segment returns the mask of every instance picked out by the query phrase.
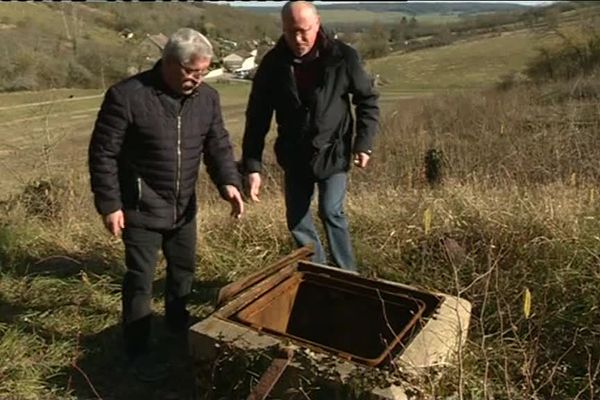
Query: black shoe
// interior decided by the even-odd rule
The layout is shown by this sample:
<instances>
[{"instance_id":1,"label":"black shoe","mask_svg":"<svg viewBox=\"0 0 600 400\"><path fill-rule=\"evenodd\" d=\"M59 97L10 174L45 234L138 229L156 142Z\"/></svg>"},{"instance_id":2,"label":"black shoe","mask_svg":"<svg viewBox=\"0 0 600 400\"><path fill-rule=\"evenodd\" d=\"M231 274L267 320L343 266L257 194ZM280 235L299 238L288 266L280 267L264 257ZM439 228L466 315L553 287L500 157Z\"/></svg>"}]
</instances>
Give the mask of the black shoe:
<instances>
[{"instance_id":1,"label":"black shoe","mask_svg":"<svg viewBox=\"0 0 600 400\"><path fill-rule=\"evenodd\" d=\"M187 310L182 311L167 313L165 319L167 328L171 333L176 334L182 334L186 332L189 327L190 316Z\"/></svg>"},{"instance_id":2,"label":"black shoe","mask_svg":"<svg viewBox=\"0 0 600 400\"><path fill-rule=\"evenodd\" d=\"M150 354L144 354L133 358L130 362L130 369L134 376L139 380L143 382L155 382L163 380L169 376L169 367L167 363L159 360L157 357Z\"/></svg>"}]
</instances>

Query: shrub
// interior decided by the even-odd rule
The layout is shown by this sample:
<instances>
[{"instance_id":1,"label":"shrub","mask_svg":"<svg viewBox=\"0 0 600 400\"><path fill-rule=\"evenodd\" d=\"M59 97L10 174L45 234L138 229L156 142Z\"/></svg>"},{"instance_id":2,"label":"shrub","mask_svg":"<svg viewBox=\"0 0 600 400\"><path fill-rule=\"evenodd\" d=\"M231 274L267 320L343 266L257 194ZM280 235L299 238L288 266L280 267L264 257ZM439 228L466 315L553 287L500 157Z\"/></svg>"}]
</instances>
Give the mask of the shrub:
<instances>
[{"instance_id":1,"label":"shrub","mask_svg":"<svg viewBox=\"0 0 600 400\"><path fill-rule=\"evenodd\" d=\"M557 48L543 48L539 49L538 55L528 66L526 70L526 75L536 82L565 80L588 75L600 68L600 31L592 31L585 34L583 39L572 38L558 32L563 40L563 44Z\"/></svg>"}]
</instances>

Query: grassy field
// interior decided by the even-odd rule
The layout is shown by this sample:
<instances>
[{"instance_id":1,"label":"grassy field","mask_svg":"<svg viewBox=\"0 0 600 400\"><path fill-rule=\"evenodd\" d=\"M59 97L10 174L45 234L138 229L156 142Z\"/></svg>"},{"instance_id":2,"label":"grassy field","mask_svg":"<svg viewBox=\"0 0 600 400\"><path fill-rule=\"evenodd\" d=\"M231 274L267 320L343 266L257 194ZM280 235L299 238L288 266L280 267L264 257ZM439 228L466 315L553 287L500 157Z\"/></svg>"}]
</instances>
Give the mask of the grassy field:
<instances>
[{"instance_id":1,"label":"grassy field","mask_svg":"<svg viewBox=\"0 0 600 400\"><path fill-rule=\"evenodd\" d=\"M5 110L12 106L18 106L22 108L26 107L28 104L49 101L63 101L72 98L87 97L97 95L102 95L104 91L97 89L56 89L52 90L25 92L0 93L0 110Z\"/></svg>"},{"instance_id":2,"label":"grassy field","mask_svg":"<svg viewBox=\"0 0 600 400\"><path fill-rule=\"evenodd\" d=\"M330 10L324 9L319 12L323 21L325 24L348 23L360 23L367 24L377 20L383 23L391 23L398 22L404 17L410 20L411 14L399 12L384 12L386 13L354 10ZM440 24L454 22L461 20L459 16L455 14L425 14L417 16L417 20L422 24Z\"/></svg>"},{"instance_id":3,"label":"grassy field","mask_svg":"<svg viewBox=\"0 0 600 400\"><path fill-rule=\"evenodd\" d=\"M28 92L0 93L0 112L5 111L12 111L36 106L38 103L47 102L49 106L54 108L58 105L67 104L68 108L79 107L82 98L86 99L94 96L99 97L103 96L104 91L97 89L55 89L46 91ZM223 105L233 105L243 103L247 100L245 97L249 92L250 84L243 82L226 83L208 82L218 90L222 98ZM15 115L8 113L2 116L3 121L9 120ZM96 105L101 104L97 100Z\"/></svg>"},{"instance_id":4,"label":"grassy field","mask_svg":"<svg viewBox=\"0 0 600 400\"><path fill-rule=\"evenodd\" d=\"M600 270L600 207L598 201L600 108L597 100L574 96L575 84L593 88L599 76L541 87L519 86L507 91L484 90L510 70L520 71L535 51L538 36L518 31L503 36L459 43L447 47L395 55L368 63L387 82L380 88L385 111L370 169L351 171L347 208L361 275L388 279L464 297L474 304L469 337L458 365L434 369L414 386L419 399L597 399L600 395ZM0 399L189 399L195 380L182 343L167 340L161 316L165 266L162 258L156 273L154 304L157 313L155 338L163 353L173 354L170 378L163 382L141 386L127 372L121 350L119 318L123 251L121 241L107 237L93 208L86 169L86 148L100 98L40 105L34 103L97 95L97 91L60 91L0 95L0 179L4 197L0 209ZM193 318L200 319L212 312L211 296L221 284L237 279L281 257L292 249L285 225L280 175L268 146L266 152L266 181L261 203L248 205L245 217L237 222L228 217L228 206L221 201L203 171L198 189L200 201L197 283L191 297ZM249 84L219 84L226 122L238 156ZM423 154L434 147L443 153L443 185L431 188L424 177ZM531 294L531 309L524 307L525 293ZM230 386L240 383L232 376ZM31 183L33 178L48 185Z\"/></svg>"},{"instance_id":5,"label":"grassy field","mask_svg":"<svg viewBox=\"0 0 600 400\"><path fill-rule=\"evenodd\" d=\"M367 61L367 68L371 73L379 75L382 85L380 89L382 105L387 110L392 109L398 100L444 93L451 91L465 91L476 90L499 83L504 76L523 71L527 62L537 54L538 47L544 45L554 45L560 41L556 35L546 32L536 32L519 30L488 37L459 41L447 46L405 53L401 52L394 53L389 56Z\"/></svg>"},{"instance_id":6,"label":"grassy field","mask_svg":"<svg viewBox=\"0 0 600 400\"><path fill-rule=\"evenodd\" d=\"M552 35L543 35L526 31L516 31L483 40L472 40L460 42L447 46L402 54L396 54L370 61L369 66L371 71L380 75L387 84L384 92L446 90L480 88L497 82L501 76L514 72L520 72L528 61L535 55L537 46L556 42L557 38Z\"/></svg>"},{"instance_id":7,"label":"grassy field","mask_svg":"<svg viewBox=\"0 0 600 400\"><path fill-rule=\"evenodd\" d=\"M0 198L4 198L41 173L46 173L51 170L58 170L75 166L80 170L84 167L86 159L86 148L104 92L96 90L71 90L63 89L41 92L13 93L0 95L0 166L6 171L2 176L3 193ZM221 95L223 112L227 127L235 138L241 137L244 122L242 116L251 86L247 83L212 83Z\"/></svg>"}]
</instances>

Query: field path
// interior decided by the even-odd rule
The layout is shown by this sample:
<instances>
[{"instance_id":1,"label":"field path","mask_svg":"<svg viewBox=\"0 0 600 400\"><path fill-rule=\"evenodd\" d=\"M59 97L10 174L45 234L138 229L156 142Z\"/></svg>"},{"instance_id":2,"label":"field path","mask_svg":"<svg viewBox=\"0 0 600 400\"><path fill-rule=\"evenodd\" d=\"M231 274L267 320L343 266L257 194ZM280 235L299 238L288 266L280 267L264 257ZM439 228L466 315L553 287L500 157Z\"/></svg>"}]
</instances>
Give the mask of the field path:
<instances>
[{"instance_id":1,"label":"field path","mask_svg":"<svg viewBox=\"0 0 600 400\"><path fill-rule=\"evenodd\" d=\"M75 97L64 99L58 99L47 101L31 103L27 103L15 105L7 106L0 107L0 111L8 110L12 110L16 109L29 107L38 106L50 105L60 103L78 101L92 99L100 98L104 96L103 94L99 95L95 95L87 96Z\"/></svg>"}]
</instances>

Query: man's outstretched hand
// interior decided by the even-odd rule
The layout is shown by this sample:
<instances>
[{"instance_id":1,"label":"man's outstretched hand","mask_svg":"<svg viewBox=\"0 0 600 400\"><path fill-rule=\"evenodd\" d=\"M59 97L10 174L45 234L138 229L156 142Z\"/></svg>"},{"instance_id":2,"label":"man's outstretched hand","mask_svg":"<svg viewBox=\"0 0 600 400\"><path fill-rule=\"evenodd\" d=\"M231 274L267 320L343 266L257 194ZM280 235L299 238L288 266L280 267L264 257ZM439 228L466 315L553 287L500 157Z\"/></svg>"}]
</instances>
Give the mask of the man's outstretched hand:
<instances>
[{"instance_id":1,"label":"man's outstretched hand","mask_svg":"<svg viewBox=\"0 0 600 400\"><path fill-rule=\"evenodd\" d=\"M363 152L359 152L354 155L354 164L360 168L366 168L368 164L370 158L369 154Z\"/></svg>"},{"instance_id":2,"label":"man's outstretched hand","mask_svg":"<svg viewBox=\"0 0 600 400\"><path fill-rule=\"evenodd\" d=\"M106 228L113 236L117 237L121 235L122 231L125 227L125 221L124 214L122 210L118 210L112 213L102 216L102 220Z\"/></svg>"},{"instance_id":3,"label":"man's outstretched hand","mask_svg":"<svg viewBox=\"0 0 600 400\"><path fill-rule=\"evenodd\" d=\"M257 172L253 172L255 173L250 173L247 178L248 179L249 193L251 200L255 202L260 202L259 195L261 183L261 177L259 173Z\"/></svg>"},{"instance_id":4,"label":"man's outstretched hand","mask_svg":"<svg viewBox=\"0 0 600 400\"><path fill-rule=\"evenodd\" d=\"M224 185L224 196L227 201L231 204L231 216L240 219L244 211L244 206L243 202L242 197L239 191L235 186L231 185Z\"/></svg>"}]
</instances>

